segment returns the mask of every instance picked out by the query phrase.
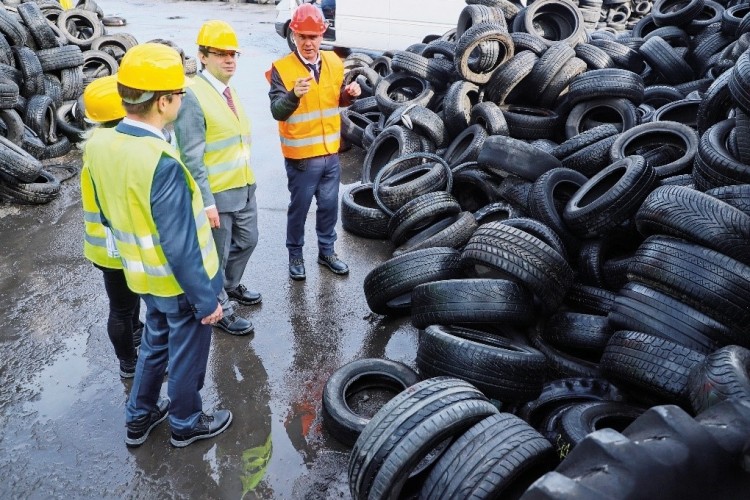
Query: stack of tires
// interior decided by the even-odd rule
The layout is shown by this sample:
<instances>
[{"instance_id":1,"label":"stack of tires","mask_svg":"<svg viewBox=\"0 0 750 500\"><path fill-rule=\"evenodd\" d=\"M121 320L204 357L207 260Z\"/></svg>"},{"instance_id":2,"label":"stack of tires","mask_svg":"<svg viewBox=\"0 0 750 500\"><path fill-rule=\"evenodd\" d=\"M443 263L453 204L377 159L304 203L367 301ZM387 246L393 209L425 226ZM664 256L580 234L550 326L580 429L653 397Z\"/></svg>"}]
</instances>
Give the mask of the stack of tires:
<instances>
[{"instance_id":1,"label":"stack of tires","mask_svg":"<svg viewBox=\"0 0 750 500\"><path fill-rule=\"evenodd\" d=\"M65 155L71 150L72 144L82 140L85 127L81 98L85 85L96 78L116 73L118 61L127 49L138 42L126 32L107 36L102 21L103 13L93 0L80 0L74 9L64 10L56 0L17 2L5 0L0 8L0 136L0 199L16 203L47 203L59 193L59 180L44 168L40 161Z\"/></svg>"},{"instance_id":2,"label":"stack of tires","mask_svg":"<svg viewBox=\"0 0 750 500\"><path fill-rule=\"evenodd\" d=\"M633 498L640 489L671 498L706 498L715 478L731 498L750 485L744 454L750 449L749 400L750 312L750 160L744 121L750 111L750 8L699 0L660 0L631 28L620 33L585 30L580 8L567 0L534 2L524 11L503 0L485 0L466 5L455 31L373 59L356 53L348 59L348 81L358 80L367 95L341 114L345 139L366 150L361 182L347 189L341 202L344 229L364 237L392 240L395 256L371 270L364 282L365 297L374 314L408 315L420 331L415 363L422 381L389 403L365 425L350 458L350 487L355 498L394 496L407 484L420 484L423 498L518 496L538 477L551 470L550 453L564 460L530 488L526 498ZM473 428L493 416L479 410L487 399L502 411L504 425L517 429L513 414L534 433L535 451L523 448L515 436ZM716 431L714 423L738 422L736 432ZM469 393L453 403L436 401L476 389L485 399ZM513 472L495 453L521 465ZM715 463L700 454L703 448L717 454ZM658 446L650 441L661 434L671 436ZM679 462L664 459L678 450ZM656 481L650 471L665 471Z\"/></svg>"}]
</instances>

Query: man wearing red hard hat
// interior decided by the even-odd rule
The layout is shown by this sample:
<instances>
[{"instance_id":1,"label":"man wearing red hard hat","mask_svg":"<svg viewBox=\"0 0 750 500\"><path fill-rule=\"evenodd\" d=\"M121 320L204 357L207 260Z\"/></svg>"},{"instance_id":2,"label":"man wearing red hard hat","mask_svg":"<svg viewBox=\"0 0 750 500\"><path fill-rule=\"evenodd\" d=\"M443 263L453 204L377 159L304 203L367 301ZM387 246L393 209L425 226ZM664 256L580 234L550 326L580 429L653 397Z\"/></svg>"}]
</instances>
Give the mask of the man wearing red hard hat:
<instances>
[{"instance_id":1,"label":"man wearing red hard hat","mask_svg":"<svg viewBox=\"0 0 750 500\"><path fill-rule=\"evenodd\" d=\"M295 10L290 25L297 50L274 62L266 75L271 87L269 92L271 113L278 122L281 147L285 161L290 199L287 216L287 235L286 244L289 254L289 271L291 279L302 280L306 278L303 255L305 220L314 194L317 203L316 228L318 243L318 262L336 274L343 275L349 273L349 268L334 252L336 236L335 227L338 216L338 193L340 181L339 149L341 128L339 110L361 94L361 87L355 82L343 86L343 64L337 55L328 51L319 51L327 25L320 10L313 5L304 3Z\"/></svg>"}]
</instances>

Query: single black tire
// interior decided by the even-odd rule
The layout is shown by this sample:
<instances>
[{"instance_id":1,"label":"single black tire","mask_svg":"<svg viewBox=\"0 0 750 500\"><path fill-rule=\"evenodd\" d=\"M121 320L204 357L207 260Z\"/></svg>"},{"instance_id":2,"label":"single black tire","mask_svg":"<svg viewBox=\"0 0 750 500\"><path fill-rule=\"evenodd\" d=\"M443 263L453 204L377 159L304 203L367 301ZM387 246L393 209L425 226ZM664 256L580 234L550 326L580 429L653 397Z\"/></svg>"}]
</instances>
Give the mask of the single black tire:
<instances>
[{"instance_id":1,"label":"single black tire","mask_svg":"<svg viewBox=\"0 0 750 500\"><path fill-rule=\"evenodd\" d=\"M523 31L540 35L548 45L558 42L564 42L574 47L581 42L585 42L587 37L585 29L583 17L576 4L569 0L537 0L526 8L523 18Z\"/></svg>"},{"instance_id":2,"label":"single black tire","mask_svg":"<svg viewBox=\"0 0 750 500\"><path fill-rule=\"evenodd\" d=\"M675 122L652 122L636 126L620 134L612 145L610 151L610 160L614 162L627 156L638 154L642 155L648 151L667 144L678 148L682 154L676 159L665 164L654 166L657 177L661 178L683 173L690 168L697 153L699 139L697 133L691 128L686 125Z\"/></svg>"},{"instance_id":3,"label":"single black tire","mask_svg":"<svg viewBox=\"0 0 750 500\"><path fill-rule=\"evenodd\" d=\"M56 33L52 29L48 23L38 4L33 2L25 2L17 7L17 11L36 43L39 49L48 49L58 46Z\"/></svg>"},{"instance_id":4,"label":"single black tire","mask_svg":"<svg viewBox=\"0 0 750 500\"><path fill-rule=\"evenodd\" d=\"M371 389L388 389L398 393L419 382L419 377L416 372L404 364L386 359L372 358L366 358L353 361L339 368L331 374L325 385L322 398L322 419L325 426L336 439L352 447L370 419L356 413L350 406L347 400L359 392Z\"/></svg>"},{"instance_id":5,"label":"single black tire","mask_svg":"<svg viewBox=\"0 0 750 500\"><path fill-rule=\"evenodd\" d=\"M375 268L365 277L364 286L365 297L370 308L375 313L387 315L408 314L411 304L411 295L414 288L421 284L439 280L457 278L462 276L463 272L459 262L460 253L456 250L447 248L429 248L408 253L392 258Z\"/></svg>"},{"instance_id":6,"label":"single black tire","mask_svg":"<svg viewBox=\"0 0 750 500\"><path fill-rule=\"evenodd\" d=\"M605 68L607 69L590 70L578 76L570 82L568 97L570 104L576 104L582 101L597 98L625 98L637 105L644 101L644 86L642 77L630 71L618 68Z\"/></svg>"},{"instance_id":7,"label":"single black tire","mask_svg":"<svg viewBox=\"0 0 750 500\"><path fill-rule=\"evenodd\" d=\"M453 83L445 94L443 101L443 112L444 122L450 137L455 137L468 127L472 107L480 101L479 87L475 84L464 80L460 80Z\"/></svg>"},{"instance_id":8,"label":"single black tire","mask_svg":"<svg viewBox=\"0 0 750 500\"><path fill-rule=\"evenodd\" d=\"M78 9L64 10L58 17L56 23L58 27L62 32L69 44L79 45L82 49L86 49L90 47L94 39L104 34L104 28L96 13L91 11Z\"/></svg>"},{"instance_id":9,"label":"single black tire","mask_svg":"<svg viewBox=\"0 0 750 500\"><path fill-rule=\"evenodd\" d=\"M7 183L0 180L0 197L5 197L10 199L14 202L22 204L44 204L48 203L58 196L61 187L59 181L52 174L42 169L37 177L33 182Z\"/></svg>"},{"instance_id":10,"label":"single black tire","mask_svg":"<svg viewBox=\"0 0 750 500\"><path fill-rule=\"evenodd\" d=\"M389 237L395 246L399 246L404 243L412 236L423 229L446 217L454 215L460 212L461 208L456 199L447 192L438 191L425 194L413 199L400 208L391 218L388 224Z\"/></svg>"},{"instance_id":11,"label":"single black tire","mask_svg":"<svg viewBox=\"0 0 750 500\"><path fill-rule=\"evenodd\" d=\"M638 114L636 106L630 100L622 98L598 98L579 102L571 108L565 123L565 137L569 139L590 129L606 124L612 124L621 132L634 128L638 123Z\"/></svg>"},{"instance_id":12,"label":"single black tire","mask_svg":"<svg viewBox=\"0 0 750 500\"><path fill-rule=\"evenodd\" d=\"M22 81L19 87L20 93L26 98L43 93L44 89L43 78L43 70L36 54L33 50L27 47L13 47L13 51L17 66L22 74Z\"/></svg>"},{"instance_id":13,"label":"single black tire","mask_svg":"<svg viewBox=\"0 0 750 500\"><path fill-rule=\"evenodd\" d=\"M599 401L577 403L567 409L562 415L560 420L561 442L569 444L573 448L580 444L586 436L597 430L607 428L620 432L624 430L644 412L644 408L639 407L623 402Z\"/></svg>"},{"instance_id":14,"label":"single black tire","mask_svg":"<svg viewBox=\"0 0 750 500\"><path fill-rule=\"evenodd\" d=\"M615 162L585 182L567 203L563 212L563 219L570 230L582 238L600 236L613 229L634 215L642 203L657 184L656 172L639 156L630 156Z\"/></svg>"},{"instance_id":15,"label":"single black tire","mask_svg":"<svg viewBox=\"0 0 750 500\"><path fill-rule=\"evenodd\" d=\"M540 176L534 183L528 198L529 210L531 215L554 230L563 242L568 255L577 255L580 244L580 240L571 230L563 219L563 208L575 195L581 187L589 180L582 174L573 170L564 168L555 168Z\"/></svg>"},{"instance_id":16,"label":"single black tire","mask_svg":"<svg viewBox=\"0 0 750 500\"><path fill-rule=\"evenodd\" d=\"M612 330L633 330L664 338L678 344L683 345L704 354L708 354L719 346L730 341L732 334L726 326L684 303L679 300L641 284L634 282L628 282L621 288L608 316Z\"/></svg>"},{"instance_id":17,"label":"single black tire","mask_svg":"<svg viewBox=\"0 0 750 500\"><path fill-rule=\"evenodd\" d=\"M408 103L414 103L428 107L435 94L432 84L426 80L406 73L393 73L380 79L375 89L375 96L377 100L378 106L382 113L388 115L394 111L401 105Z\"/></svg>"},{"instance_id":18,"label":"single black tire","mask_svg":"<svg viewBox=\"0 0 750 500\"><path fill-rule=\"evenodd\" d=\"M377 136L372 144L368 149L363 163L362 176L362 182L367 183L374 182L379 172L389 163L393 160L408 154L422 150L422 145L419 139L419 135L415 132L396 125L393 125L382 130ZM412 163L417 164L418 160L415 159Z\"/></svg>"},{"instance_id":19,"label":"single black tire","mask_svg":"<svg viewBox=\"0 0 750 500\"><path fill-rule=\"evenodd\" d=\"M426 377L445 375L454 376L473 384L489 397L504 401L528 400L539 396L543 385L546 368L545 358L540 351L500 336L496 336L468 328L436 325L426 327L421 336L417 352L417 365L421 374Z\"/></svg>"},{"instance_id":20,"label":"single black tire","mask_svg":"<svg viewBox=\"0 0 750 500\"><path fill-rule=\"evenodd\" d=\"M441 158L434 154L416 152L401 156L387 163L378 173L373 184L373 193L378 206L388 215L392 217L396 211L410 201L424 194L439 191L445 191L450 192L452 188L452 173L448 164ZM427 163L411 166L414 159L430 161Z\"/></svg>"},{"instance_id":21,"label":"single black tire","mask_svg":"<svg viewBox=\"0 0 750 500\"><path fill-rule=\"evenodd\" d=\"M463 248L470 238L478 226L472 212L464 211L458 214L446 217L423 229L412 236L394 250L393 256L397 256L404 253L432 247L445 247L459 249Z\"/></svg>"},{"instance_id":22,"label":"single black tire","mask_svg":"<svg viewBox=\"0 0 750 500\"><path fill-rule=\"evenodd\" d=\"M477 160L480 166L492 173L504 177L515 175L530 181L534 181L547 171L561 166L560 161L551 155L519 139L503 136L490 136L485 141L479 153Z\"/></svg>"},{"instance_id":23,"label":"single black tire","mask_svg":"<svg viewBox=\"0 0 750 500\"><path fill-rule=\"evenodd\" d=\"M426 283L415 287L412 293L412 310L411 314L412 324L418 328L425 328L430 325L462 325L499 323L517 326L528 325L533 319L532 299L528 291L511 281L498 279L457 279Z\"/></svg>"},{"instance_id":24,"label":"single black tire","mask_svg":"<svg viewBox=\"0 0 750 500\"><path fill-rule=\"evenodd\" d=\"M387 227L389 218L376 203L373 195L372 184L355 184L348 188L342 193L341 208L341 219L344 230L362 237L374 239L388 239Z\"/></svg>"},{"instance_id":25,"label":"single black tire","mask_svg":"<svg viewBox=\"0 0 750 500\"><path fill-rule=\"evenodd\" d=\"M508 412L487 417L469 429L446 450L437 462L427 478L420 494L420 500L462 498L495 498L520 494L540 475L553 469L557 462L552 445L526 423Z\"/></svg>"},{"instance_id":26,"label":"single black tire","mask_svg":"<svg viewBox=\"0 0 750 500\"><path fill-rule=\"evenodd\" d=\"M21 183L33 183L40 177L42 170L42 166L40 162L30 154L23 150L19 145L15 144L4 137L0 136L0 170L7 176L17 179Z\"/></svg>"},{"instance_id":27,"label":"single black tire","mask_svg":"<svg viewBox=\"0 0 750 500\"><path fill-rule=\"evenodd\" d=\"M698 352L665 339L639 332L627 331L618 331L613 334L605 350L600 362L603 373L616 383L622 384L623 389L627 388L637 393L643 391L660 400L689 408L688 391L688 376L691 369L704 360L705 356Z\"/></svg>"}]
</instances>

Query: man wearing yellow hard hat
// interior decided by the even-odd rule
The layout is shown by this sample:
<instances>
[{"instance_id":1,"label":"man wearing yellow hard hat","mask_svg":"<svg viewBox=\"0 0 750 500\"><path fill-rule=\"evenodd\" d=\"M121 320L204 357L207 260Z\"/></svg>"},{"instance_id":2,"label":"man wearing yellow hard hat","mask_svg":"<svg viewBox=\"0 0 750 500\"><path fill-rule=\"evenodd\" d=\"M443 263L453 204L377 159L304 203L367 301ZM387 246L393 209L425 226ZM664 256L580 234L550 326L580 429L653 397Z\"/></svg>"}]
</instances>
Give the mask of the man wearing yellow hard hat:
<instances>
[{"instance_id":1,"label":"man wearing yellow hard hat","mask_svg":"<svg viewBox=\"0 0 750 500\"><path fill-rule=\"evenodd\" d=\"M109 312L107 324L107 332L119 362L119 373L122 378L130 378L134 376L137 358L136 349L140 344L143 326L139 318L140 312L140 297L128 288L122 265L111 230L102 223L101 215L95 198L89 172L90 161L84 147L83 164L81 175L81 194L84 213L84 256L102 271L104 284L109 303ZM84 110L86 119L105 128L115 127L126 114L117 90L117 78L115 74L94 80L85 89L83 95ZM97 128L92 131L92 135L98 132Z\"/></svg>"},{"instance_id":2,"label":"man wearing yellow hard hat","mask_svg":"<svg viewBox=\"0 0 750 500\"><path fill-rule=\"evenodd\" d=\"M142 446L153 428L169 416L172 446L184 447L197 440L212 437L224 431L232 421L231 411L221 409L209 415L203 412L200 390L203 386L211 340L211 325L222 318L222 310L217 298L222 282L217 254L201 197L194 180L179 158L179 154L165 139L162 129L176 118L187 83L179 54L172 48L159 44L147 43L132 48L123 56L117 76L118 89L127 115L115 128L97 130L85 146L94 197L101 214L101 222L111 229L129 288L140 295L147 307L146 321L130 396L126 404L127 446ZM168 398L158 398L167 364L169 368Z\"/></svg>"},{"instance_id":3,"label":"man wearing yellow hard hat","mask_svg":"<svg viewBox=\"0 0 750 500\"><path fill-rule=\"evenodd\" d=\"M198 56L202 69L192 80L194 84L185 96L174 127L181 158L192 174L200 190L219 255L220 271L224 279L223 288L219 296L224 315L216 326L233 335L246 335L253 332L253 323L235 313L233 301L246 305L259 304L262 299L261 294L247 289L241 282L248 261L258 242L256 187L254 175L250 162L250 123L236 92L228 85L235 72L239 51L238 39L232 27L224 21L212 20L204 23L197 36Z\"/></svg>"}]
</instances>

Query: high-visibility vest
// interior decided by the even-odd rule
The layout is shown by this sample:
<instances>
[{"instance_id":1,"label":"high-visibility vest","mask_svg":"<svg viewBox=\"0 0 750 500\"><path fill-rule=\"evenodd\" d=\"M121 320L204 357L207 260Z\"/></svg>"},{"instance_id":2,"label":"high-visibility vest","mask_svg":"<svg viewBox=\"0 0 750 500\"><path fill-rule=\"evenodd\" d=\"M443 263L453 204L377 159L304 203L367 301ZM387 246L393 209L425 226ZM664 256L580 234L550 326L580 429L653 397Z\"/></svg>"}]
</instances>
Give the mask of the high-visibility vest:
<instances>
[{"instance_id":1,"label":"high-visibility vest","mask_svg":"<svg viewBox=\"0 0 750 500\"><path fill-rule=\"evenodd\" d=\"M300 159L338 153L340 144L340 131L341 127L339 103L341 86L343 82L343 64L336 54L326 51L320 51L321 67L319 82L311 81L310 91L300 99L300 105L287 120L278 122L282 153L285 158ZM273 63L287 89L292 89L296 79L310 77L310 71L299 59L296 53L291 53Z\"/></svg>"},{"instance_id":2,"label":"high-visibility vest","mask_svg":"<svg viewBox=\"0 0 750 500\"><path fill-rule=\"evenodd\" d=\"M89 171L89 158L87 154L87 149L84 149L83 158L83 167L81 171L81 195L84 218L84 256L92 262L102 267L113 269L122 269L122 264L120 258L116 256L111 256L107 249L106 242L106 229L102 222L100 211L95 198L94 190ZM94 129L92 134L98 133L101 129Z\"/></svg>"},{"instance_id":3,"label":"high-visibility vest","mask_svg":"<svg viewBox=\"0 0 750 500\"><path fill-rule=\"evenodd\" d=\"M194 84L188 90L196 96L204 115L206 123L206 134L203 160L210 188L213 193L253 184L255 181L250 162L251 134L250 123L236 93L230 89L237 116L231 111L224 96L220 94L205 78L198 76L193 78Z\"/></svg>"},{"instance_id":4,"label":"high-visibility vest","mask_svg":"<svg viewBox=\"0 0 750 500\"><path fill-rule=\"evenodd\" d=\"M88 140L86 150L89 161L89 171L101 210L111 227L122 262L124 272L129 288L136 293L167 297L175 296L183 293L164 254L151 209L151 189L156 168L162 156L166 154L181 165L192 199L192 207L204 268L209 278L213 278L219 270L219 260L199 189L186 167L180 162L178 152L166 141L153 137L136 137L118 132L114 129L101 129Z\"/></svg>"}]
</instances>

